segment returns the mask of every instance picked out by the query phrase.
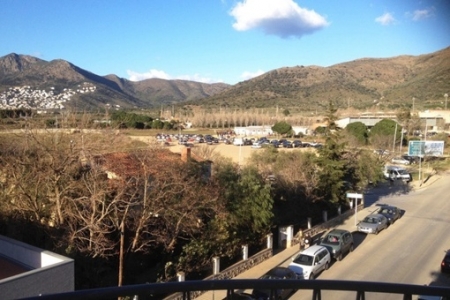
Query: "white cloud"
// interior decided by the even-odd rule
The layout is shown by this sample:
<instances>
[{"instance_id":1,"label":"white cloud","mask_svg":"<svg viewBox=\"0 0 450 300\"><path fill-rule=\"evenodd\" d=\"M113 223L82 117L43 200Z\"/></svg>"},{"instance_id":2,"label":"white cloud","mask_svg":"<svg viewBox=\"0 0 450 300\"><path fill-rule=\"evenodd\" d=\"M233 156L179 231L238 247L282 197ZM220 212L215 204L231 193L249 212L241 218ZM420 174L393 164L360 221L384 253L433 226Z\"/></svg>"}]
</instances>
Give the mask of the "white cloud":
<instances>
[{"instance_id":1,"label":"white cloud","mask_svg":"<svg viewBox=\"0 0 450 300\"><path fill-rule=\"evenodd\" d=\"M243 0L242 2L238 2L233 8L229 14L235 18L234 28L239 31L244 31L257 28L263 30L266 34L278 36L283 38L287 38L292 36L300 38L304 35L312 33L329 25L325 18L313 10L302 8L292 0Z\"/></svg>"},{"instance_id":2,"label":"white cloud","mask_svg":"<svg viewBox=\"0 0 450 300\"><path fill-rule=\"evenodd\" d=\"M246 71L241 74L240 77L241 78L244 80L248 80L261 75L265 73L265 72L261 70L257 70L259 71L253 72Z\"/></svg>"},{"instance_id":3,"label":"white cloud","mask_svg":"<svg viewBox=\"0 0 450 300\"><path fill-rule=\"evenodd\" d=\"M173 80L177 79L184 80L200 82L205 83L211 83L224 82L221 80L214 80L208 77L205 77L198 74L190 75L171 76L165 72L160 70L152 69L148 72L140 73L134 71L128 70L127 71L128 76L130 81L139 81L147 79L156 78L168 80Z\"/></svg>"},{"instance_id":4,"label":"white cloud","mask_svg":"<svg viewBox=\"0 0 450 300\"><path fill-rule=\"evenodd\" d=\"M433 16L434 14L434 7L431 7L431 8L420 10L416 10L412 13L408 13L407 15L411 17L413 21L419 21Z\"/></svg>"},{"instance_id":5,"label":"white cloud","mask_svg":"<svg viewBox=\"0 0 450 300\"><path fill-rule=\"evenodd\" d=\"M396 21L392 14L390 13L385 13L374 20L382 25L390 25L395 23Z\"/></svg>"},{"instance_id":6,"label":"white cloud","mask_svg":"<svg viewBox=\"0 0 450 300\"><path fill-rule=\"evenodd\" d=\"M134 72L136 71L127 70L127 74L129 75L129 80L132 81L139 81L152 78L168 79L172 79L171 78L168 74L163 71L158 70L154 69L152 69L148 72L142 73Z\"/></svg>"},{"instance_id":7,"label":"white cloud","mask_svg":"<svg viewBox=\"0 0 450 300\"><path fill-rule=\"evenodd\" d=\"M215 80L208 77L205 77L198 74L193 74L195 75L182 75L177 77L176 79L186 80L199 82L206 83L211 83L224 82L221 80Z\"/></svg>"}]
</instances>

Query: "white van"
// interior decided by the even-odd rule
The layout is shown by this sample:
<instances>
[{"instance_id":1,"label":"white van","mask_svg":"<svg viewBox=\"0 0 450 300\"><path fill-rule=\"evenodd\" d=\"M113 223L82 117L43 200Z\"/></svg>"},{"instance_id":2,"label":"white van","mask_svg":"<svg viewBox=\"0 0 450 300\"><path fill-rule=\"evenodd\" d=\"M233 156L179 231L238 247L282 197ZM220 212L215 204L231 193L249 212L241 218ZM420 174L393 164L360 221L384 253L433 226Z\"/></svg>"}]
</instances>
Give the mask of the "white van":
<instances>
[{"instance_id":1,"label":"white van","mask_svg":"<svg viewBox=\"0 0 450 300\"><path fill-rule=\"evenodd\" d=\"M388 179L390 179L392 175L392 177L398 180L401 180L412 181L412 177L410 173L404 168L396 166L385 166L383 173L385 178Z\"/></svg>"},{"instance_id":2,"label":"white van","mask_svg":"<svg viewBox=\"0 0 450 300\"><path fill-rule=\"evenodd\" d=\"M242 138L234 138L233 143L233 145L239 146L243 146L244 144L244 139Z\"/></svg>"}]
</instances>

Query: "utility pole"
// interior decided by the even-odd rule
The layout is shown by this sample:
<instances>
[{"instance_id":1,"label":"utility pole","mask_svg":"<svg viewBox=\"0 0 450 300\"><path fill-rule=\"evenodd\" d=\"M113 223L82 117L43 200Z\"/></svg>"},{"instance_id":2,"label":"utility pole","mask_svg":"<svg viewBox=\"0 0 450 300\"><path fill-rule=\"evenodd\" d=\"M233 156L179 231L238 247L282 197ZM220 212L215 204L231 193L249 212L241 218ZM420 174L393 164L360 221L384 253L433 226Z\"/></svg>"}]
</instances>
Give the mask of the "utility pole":
<instances>
[{"instance_id":1,"label":"utility pole","mask_svg":"<svg viewBox=\"0 0 450 300\"><path fill-rule=\"evenodd\" d=\"M393 153L395 153L395 147L396 139L397 127L398 123L396 122L394 135L393 146Z\"/></svg>"},{"instance_id":2,"label":"utility pole","mask_svg":"<svg viewBox=\"0 0 450 300\"><path fill-rule=\"evenodd\" d=\"M447 110L447 104L448 94L446 93L444 94L445 100L445 110Z\"/></svg>"}]
</instances>

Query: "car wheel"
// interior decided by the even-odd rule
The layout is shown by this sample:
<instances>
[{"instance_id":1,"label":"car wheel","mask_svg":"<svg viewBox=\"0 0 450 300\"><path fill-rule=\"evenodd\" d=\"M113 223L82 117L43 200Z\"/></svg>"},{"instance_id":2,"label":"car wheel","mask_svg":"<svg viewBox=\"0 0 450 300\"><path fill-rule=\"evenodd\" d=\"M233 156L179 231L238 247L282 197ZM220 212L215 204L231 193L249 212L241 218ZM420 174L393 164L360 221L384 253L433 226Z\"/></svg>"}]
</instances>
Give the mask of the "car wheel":
<instances>
[{"instance_id":1,"label":"car wheel","mask_svg":"<svg viewBox=\"0 0 450 300\"><path fill-rule=\"evenodd\" d=\"M378 235L379 232L377 228L374 233L376 235Z\"/></svg>"},{"instance_id":2,"label":"car wheel","mask_svg":"<svg viewBox=\"0 0 450 300\"><path fill-rule=\"evenodd\" d=\"M315 277L314 273L311 273L309 277L309 280L314 280L315 278Z\"/></svg>"},{"instance_id":3,"label":"car wheel","mask_svg":"<svg viewBox=\"0 0 450 300\"><path fill-rule=\"evenodd\" d=\"M328 270L329 268L329 264L330 263L326 262L324 270Z\"/></svg>"},{"instance_id":4,"label":"car wheel","mask_svg":"<svg viewBox=\"0 0 450 300\"><path fill-rule=\"evenodd\" d=\"M353 252L354 248L354 246L355 245L351 244L349 252Z\"/></svg>"},{"instance_id":5,"label":"car wheel","mask_svg":"<svg viewBox=\"0 0 450 300\"><path fill-rule=\"evenodd\" d=\"M337 261L341 261L342 259L342 252L340 253L339 254L336 259Z\"/></svg>"}]
</instances>

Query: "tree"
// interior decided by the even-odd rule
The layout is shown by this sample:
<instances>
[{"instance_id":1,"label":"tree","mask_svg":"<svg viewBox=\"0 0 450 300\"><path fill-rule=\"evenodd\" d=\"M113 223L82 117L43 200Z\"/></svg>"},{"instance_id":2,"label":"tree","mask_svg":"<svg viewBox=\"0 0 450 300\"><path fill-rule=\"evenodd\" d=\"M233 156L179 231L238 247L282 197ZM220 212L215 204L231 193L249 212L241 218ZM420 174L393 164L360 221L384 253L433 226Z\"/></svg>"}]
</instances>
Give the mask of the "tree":
<instances>
[{"instance_id":1,"label":"tree","mask_svg":"<svg viewBox=\"0 0 450 300\"><path fill-rule=\"evenodd\" d=\"M336 203L342 200L342 188L345 172L345 166L346 162L343 160L343 156L345 149L345 143L340 143L340 136L338 131L336 131L337 127L336 122L337 118L336 113L337 111L334 107L331 101L329 103L326 117L327 125L325 133L325 142L322 148L317 149L319 154L316 160L317 165L320 169L318 187L319 196L326 201L332 203Z\"/></svg>"},{"instance_id":2,"label":"tree","mask_svg":"<svg viewBox=\"0 0 450 300\"><path fill-rule=\"evenodd\" d=\"M367 128L365 124L361 122L354 122L349 124L348 124L345 129L346 133L347 133L351 136L353 136L357 140L360 145L366 145L368 142L368 132Z\"/></svg>"},{"instance_id":3,"label":"tree","mask_svg":"<svg viewBox=\"0 0 450 300\"><path fill-rule=\"evenodd\" d=\"M291 125L284 121L279 121L281 122L278 122L271 128L273 132L276 132L282 135L289 133L292 129Z\"/></svg>"},{"instance_id":4,"label":"tree","mask_svg":"<svg viewBox=\"0 0 450 300\"><path fill-rule=\"evenodd\" d=\"M377 146L379 148L384 149L388 149L392 144L394 140L394 144L401 142L401 137L402 127L392 120L387 119L383 119L374 125L370 132L370 139L373 145ZM394 138L395 136L395 142Z\"/></svg>"},{"instance_id":5,"label":"tree","mask_svg":"<svg viewBox=\"0 0 450 300\"><path fill-rule=\"evenodd\" d=\"M254 167L245 167L240 170L233 164L225 162L217 165L213 180L218 192L218 197L216 201L217 208L215 217L203 227L201 235L191 240L189 244L185 245L179 263L186 270L202 266L210 263L212 257L219 255L223 256L234 257L243 244L259 246L263 236L270 232L273 216L273 201L270 195L270 188Z\"/></svg>"}]
</instances>

